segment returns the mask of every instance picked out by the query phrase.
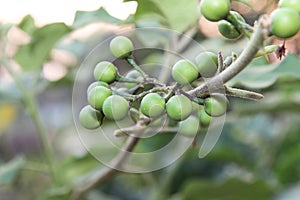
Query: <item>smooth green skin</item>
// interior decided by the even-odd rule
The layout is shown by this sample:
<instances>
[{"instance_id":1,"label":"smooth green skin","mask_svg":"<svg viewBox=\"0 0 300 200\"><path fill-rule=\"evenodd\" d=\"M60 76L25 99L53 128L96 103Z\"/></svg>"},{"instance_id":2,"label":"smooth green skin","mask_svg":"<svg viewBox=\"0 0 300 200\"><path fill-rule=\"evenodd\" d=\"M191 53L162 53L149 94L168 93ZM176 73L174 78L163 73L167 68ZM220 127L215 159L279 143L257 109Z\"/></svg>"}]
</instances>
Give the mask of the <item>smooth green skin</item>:
<instances>
[{"instance_id":1,"label":"smooth green skin","mask_svg":"<svg viewBox=\"0 0 300 200\"><path fill-rule=\"evenodd\" d=\"M200 107L200 105L193 101L192 102L192 113L197 113Z\"/></svg>"},{"instance_id":2,"label":"smooth green skin","mask_svg":"<svg viewBox=\"0 0 300 200\"><path fill-rule=\"evenodd\" d=\"M172 119L178 121L185 120L192 112L192 103L190 99L183 95L175 95L169 99L166 105L166 107L167 115Z\"/></svg>"},{"instance_id":3,"label":"smooth green skin","mask_svg":"<svg viewBox=\"0 0 300 200\"><path fill-rule=\"evenodd\" d=\"M141 74L141 73L136 70L132 70L128 72L125 77L127 78L139 80L143 80L143 78ZM124 84L126 88L130 89L138 85L136 84L138 83L131 83L127 82Z\"/></svg>"},{"instance_id":4,"label":"smooth green skin","mask_svg":"<svg viewBox=\"0 0 300 200\"><path fill-rule=\"evenodd\" d=\"M143 97L143 98L140 105L140 109L142 113L148 117L152 118L160 116L164 112L165 108L165 101L163 97L156 93L150 93Z\"/></svg>"},{"instance_id":5,"label":"smooth green skin","mask_svg":"<svg viewBox=\"0 0 300 200\"><path fill-rule=\"evenodd\" d=\"M300 0L280 0L278 4L279 7L282 8L291 8L297 11L299 15L300 13Z\"/></svg>"},{"instance_id":6,"label":"smooth green skin","mask_svg":"<svg viewBox=\"0 0 300 200\"><path fill-rule=\"evenodd\" d=\"M229 103L227 99L224 95L212 95L212 96L205 99L204 106L205 111L209 116L216 117L223 115L227 110Z\"/></svg>"},{"instance_id":7,"label":"smooth green skin","mask_svg":"<svg viewBox=\"0 0 300 200\"><path fill-rule=\"evenodd\" d=\"M117 121L125 118L127 114L130 107L128 101L124 98L118 95L112 95L105 100L103 104L103 112L106 118Z\"/></svg>"},{"instance_id":8,"label":"smooth green skin","mask_svg":"<svg viewBox=\"0 0 300 200\"><path fill-rule=\"evenodd\" d=\"M179 60L179 61L175 63L172 69L172 76L175 81L180 84L183 85L190 83L197 79L198 75L198 73L195 66L190 62L186 60Z\"/></svg>"},{"instance_id":9,"label":"smooth green skin","mask_svg":"<svg viewBox=\"0 0 300 200\"><path fill-rule=\"evenodd\" d=\"M92 89L91 90L88 94L88 101L90 105L94 108L98 110L102 110L102 106L105 99L112 95L112 91L109 89L103 86L97 86Z\"/></svg>"},{"instance_id":10,"label":"smooth green skin","mask_svg":"<svg viewBox=\"0 0 300 200\"><path fill-rule=\"evenodd\" d=\"M211 52L201 52L195 59L196 67L197 71L201 74L202 77L209 78L215 75L216 72L218 68L218 58L216 54Z\"/></svg>"},{"instance_id":11,"label":"smooth green skin","mask_svg":"<svg viewBox=\"0 0 300 200\"><path fill-rule=\"evenodd\" d=\"M102 86L108 88L109 88L109 85L105 82L100 81L96 81L96 82L91 83L87 89L87 94L94 88L98 86Z\"/></svg>"},{"instance_id":12,"label":"smooth green skin","mask_svg":"<svg viewBox=\"0 0 300 200\"><path fill-rule=\"evenodd\" d=\"M297 11L294 10L290 8L279 8L272 12L271 17L272 21L271 26L271 33L275 35L276 37L281 38L289 38L295 35L296 35L300 28L300 16Z\"/></svg>"},{"instance_id":13,"label":"smooth green skin","mask_svg":"<svg viewBox=\"0 0 300 200\"><path fill-rule=\"evenodd\" d=\"M211 121L212 117L207 114L203 108L201 108L198 113L198 116L200 121L200 125L204 127L208 127Z\"/></svg>"},{"instance_id":14,"label":"smooth green skin","mask_svg":"<svg viewBox=\"0 0 300 200\"><path fill-rule=\"evenodd\" d=\"M178 130L179 134L183 135L187 137L195 137L200 127L199 124L199 119L196 117L192 115L191 115L186 119L184 120L179 122L178 125L179 129Z\"/></svg>"},{"instance_id":15,"label":"smooth green skin","mask_svg":"<svg viewBox=\"0 0 300 200\"><path fill-rule=\"evenodd\" d=\"M94 72L94 76L95 80L105 82L109 84L110 83L114 82L118 74L117 69L115 65L111 63L106 61L101 61L103 62L99 62L95 67Z\"/></svg>"},{"instance_id":16,"label":"smooth green skin","mask_svg":"<svg viewBox=\"0 0 300 200\"><path fill-rule=\"evenodd\" d=\"M239 31L229 22L225 20L220 20L218 23L218 29L221 34L226 38L231 39L236 39L240 37L241 35Z\"/></svg>"},{"instance_id":17,"label":"smooth green skin","mask_svg":"<svg viewBox=\"0 0 300 200\"><path fill-rule=\"evenodd\" d=\"M102 113L97 110L93 108L89 105L88 105L84 107L83 107L80 112L79 115L79 120L81 125L87 129L95 129L101 126L102 121L103 117Z\"/></svg>"},{"instance_id":18,"label":"smooth green skin","mask_svg":"<svg viewBox=\"0 0 300 200\"><path fill-rule=\"evenodd\" d=\"M202 14L207 20L215 22L220 20L225 19L229 12L231 8L230 1L228 0L201 0L200 7L201 12Z\"/></svg>"},{"instance_id":19,"label":"smooth green skin","mask_svg":"<svg viewBox=\"0 0 300 200\"><path fill-rule=\"evenodd\" d=\"M110 45L110 50L113 55L117 58L125 58L131 55L131 53L133 50L134 49L133 44L129 38L122 36L118 36L111 40Z\"/></svg>"}]
</instances>

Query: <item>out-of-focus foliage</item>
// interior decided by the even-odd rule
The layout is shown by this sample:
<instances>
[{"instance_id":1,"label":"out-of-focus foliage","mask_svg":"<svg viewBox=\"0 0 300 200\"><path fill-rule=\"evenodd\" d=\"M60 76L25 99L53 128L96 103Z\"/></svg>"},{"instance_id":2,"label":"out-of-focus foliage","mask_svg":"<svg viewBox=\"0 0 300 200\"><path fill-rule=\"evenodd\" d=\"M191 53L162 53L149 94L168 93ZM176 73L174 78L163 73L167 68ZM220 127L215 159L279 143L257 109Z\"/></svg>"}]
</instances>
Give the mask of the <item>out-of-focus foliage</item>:
<instances>
[{"instance_id":1,"label":"out-of-focus foliage","mask_svg":"<svg viewBox=\"0 0 300 200\"><path fill-rule=\"evenodd\" d=\"M24 199L37 199L60 200L69 199L71 189L77 182L94 173L96 169L103 167L93 156L80 149L82 145L78 140L72 120L70 92L74 83L75 73L81 63L76 63L74 68L66 68L67 72L61 79L52 82L41 76L46 62L51 61L53 50L64 50L75 56L79 62L85 57L89 50L116 32L105 29L105 25L84 40L69 35L83 29L86 25L99 22L118 27L130 24L137 28L144 27L168 28L184 34L193 28L198 32L191 37L202 45L201 49L196 45L190 44L180 52L183 56L192 57L205 48L215 52L222 50L223 55L231 55L232 51L241 53L246 41L245 37L235 41L226 40L204 36L199 28L199 14L197 8L198 0L137 0L137 12L123 21L111 16L103 7L90 12L78 11L74 16L74 23L70 26L60 23L49 24L38 28L30 15L26 16L17 26L30 37L29 43L20 46L13 58L21 67L19 72L26 88L39 97L41 113L45 113L45 120L50 133L56 133L51 137L64 187L55 187L49 180L48 174L38 167L46 161L39 147L34 141L39 141L38 137L32 135L35 131L23 110L18 109L17 103L23 104L23 97L16 84L9 79L1 78L3 71L0 71L0 164L0 184L5 186L5 190L0 187L0 198L9 199L15 195ZM267 199L286 200L286 195L297 200L294 190L299 191L300 169L300 114L300 62L299 55L288 54L281 62L271 64L262 58L254 60L246 70L230 81L231 85L260 91L266 96L262 101L254 102L231 98L231 108L222 134L216 146L208 156L202 159L197 158L198 148L190 148L182 158L171 166L156 172L144 174L122 174L112 178L89 193L86 199L121 200L160 199L182 200L247 199ZM136 30L134 37L134 44L156 47L175 45L177 41L162 32L140 31ZM174 135L170 133L143 140L136 148L136 152L144 152L158 149L170 141ZM165 56L162 51L156 51L152 54L147 52L137 58L140 63L164 62ZM12 26L0 24L2 40ZM98 140L94 147L99 151L110 151ZM26 157L20 156L26 149L31 149ZM249 3L244 0L238 0L245 5ZM147 70L154 71L155 64ZM199 137L199 146L203 138ZM135 32L133 27L129 32ZM27 160L34 160L33 164ZM84 97L78 97L85 101ZM32 192L29 188L35 188Z\"/></svg>"}]
</instances>

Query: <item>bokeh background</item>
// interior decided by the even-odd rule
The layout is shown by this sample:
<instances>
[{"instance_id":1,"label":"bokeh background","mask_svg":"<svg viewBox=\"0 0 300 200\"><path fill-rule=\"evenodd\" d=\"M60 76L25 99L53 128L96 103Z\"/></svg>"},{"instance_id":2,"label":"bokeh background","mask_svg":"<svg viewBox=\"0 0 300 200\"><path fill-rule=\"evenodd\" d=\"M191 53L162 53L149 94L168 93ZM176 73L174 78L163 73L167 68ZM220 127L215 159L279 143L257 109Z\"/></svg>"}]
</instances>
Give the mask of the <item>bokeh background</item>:
<instances>
[{"instance_id":1,"label":"bokeh background","mask_svg":"<svg viewBox=\"0 0 300 200\"><path fill-rule=\"evenodd\" d=\"M126 33L138 47L149 46L156 48L178 48L183 56L189 57L197 54L199 47L186 43L182 44L179 37L166 36L158 33L140 34L132 34L136 28L151 27L168 28L190 36L204 48L216 52L221 51L225 55L241 52L248 40L243 37L237 40L227 40L218 33L216 23L209 22L201 17L197 8L199 0L140 0L136 1L106 0L71 1L63 0L23 0L0 1L0 176L0 200L37 199L68 199L73 186L77 181L103 166L85 148L79 140L72 113L72 94L74 82L87 86L93 80L88 78L76 79L76 74L83 61L98 44L120 33ZM132 174L120 173L92 190L85 199L121 200L160 199L182 200L251 199L298 200L300 195L300 50L300 33L286 41L287 53L286 57L280 61L273 54L269 55L269 62L264 58L255 59L246 70L229 82L230 85L260 92L266 97L259 102L230 98L231 107L221 136L216 146L208 156L202 159L197 158L199 147L192 147L177 161L166 169L144 174ZM32 111L19 85L3 65L8 65L20 79L22 84L36 99L39 114L46 130L47 139L53 151L63 183L60 187L55 186L49 176L48 167L38 130L29 114ZM232 2L232 9L240 12L251 26L259 16L271 13L277 6L277 0L240 0ZM137 149L145 151L158 148L169 141L172 136L165 134L140 142ZM137 62L142 64L160 62L166 59L164 51L137 53ZM107 151L100 142L90 141L98 151ZM282 40L270 38L268 44L283 44ZM113 60L112 56L104 50L99 57L105 57L109 60ZM122 65L119 70L124 73L130 69L128 65ZM77 101L87 102L85 96L75 96ZM175 61L169 59L166 65L171 66Z\"/></svg>"}]
</instances>

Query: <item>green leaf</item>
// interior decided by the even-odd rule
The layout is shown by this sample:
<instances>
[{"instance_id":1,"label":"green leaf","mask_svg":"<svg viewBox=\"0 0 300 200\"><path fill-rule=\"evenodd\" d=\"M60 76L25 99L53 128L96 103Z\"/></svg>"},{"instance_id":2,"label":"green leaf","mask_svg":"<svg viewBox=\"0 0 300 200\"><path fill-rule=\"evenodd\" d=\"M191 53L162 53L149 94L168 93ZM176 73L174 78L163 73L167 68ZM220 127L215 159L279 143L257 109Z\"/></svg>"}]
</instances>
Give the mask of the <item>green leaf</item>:
<instances>
[{"instance_id":1,"label":"green leaf","mask_svg":"<svg viewBox=\"0 0 300 200\"><path fill-rule=\"evenodd\" d=\"M183 0L138 0L138 5L135 17L136 23L140 20L152 18L156 18L160 22L161 26L175 30L181 32L185 31L196 24L198 20L198 15L197 10L198 0L181 1Z\"/></svg>"},{"instance_id":2,"label":"green leaf","mask_svg":"<svg viewBox=\"0 0 300 200\"><path fill-rule=\"evenodd\" d=\"M21 46L20 47L15 56L15 60L20 64L23 69L28 71L37 69L41 67L43 63L47 58L51 50L54 46L63 36L71 31L71 29L63 23L53 23L40 28L35 30L32 34L32 40L29 44Z\"/></svg>"},{"instance_id":3,"label":"green leaf","mask_svg":"<svg viewBox=\"0 0 300 200\"><path fill-rule=\"evenodd\" d=\"M77 29L93 22L97 22L98 21L117 24L122 24L122 20L116 18L111 16L106 10L101 7L100 9L93 11L78 11L76 12L74 21L72 27L75 29Z\"/></svg>"},{"instance_id":4,"label":"green leaf","mask_svg":"<svg viewBox=\"0 0 300 200\"><path fill-rule=\"evenodd\" d=\"M19 157L16 157L12 160L8 162L0 167L0 185L8 185L13 183L18 175L22 166L24 166L25 162L25 158L21 156L17 156Z\"/></svg>"},{"instance_id":5,"label":"green leaf","mask_svg":"<svg viewBox=\"0 0 300 200\"><path fill-rule=\"evenodd\" d=\"M300 80L300 59L295 56L291 54L287 54L287 55L279 64L263 65L258 64L253 63L238 75L227 83L232 86L240 86L245 87L251 89L262 89L267 88L274 85L279 81L288 81L292 79L295 80ZM257 63L257 59L256 62Z\"/></svg>"},{"instance_id":6,"label":"green leaf","mask_svg":"<svg viewBox=\"0 0 300 200\"><path fill-rule=\"evenodd\" d=\"M25 32L31 35L37 28L35 25L35 22L32 16L30 15L26 15L19 24L18 27Z\"/></svg>"},{"instance_id":7,"label":"green leaf","mask_svg":"<svg viewBox=\"0 0 300 200\"><path fill-rule=\"evenodd\" d=\"M273 190L264 182L260 180L248 182L244 181L234 178L227 180L223 182L215 182L208 180L191 180L187 182L184 186L182 193L183 197L183 200L209 200L222 199L241 200L239 199L247 200L260 199L258 200L269 199L273 194Z\"/></svg>"}]
</instances>

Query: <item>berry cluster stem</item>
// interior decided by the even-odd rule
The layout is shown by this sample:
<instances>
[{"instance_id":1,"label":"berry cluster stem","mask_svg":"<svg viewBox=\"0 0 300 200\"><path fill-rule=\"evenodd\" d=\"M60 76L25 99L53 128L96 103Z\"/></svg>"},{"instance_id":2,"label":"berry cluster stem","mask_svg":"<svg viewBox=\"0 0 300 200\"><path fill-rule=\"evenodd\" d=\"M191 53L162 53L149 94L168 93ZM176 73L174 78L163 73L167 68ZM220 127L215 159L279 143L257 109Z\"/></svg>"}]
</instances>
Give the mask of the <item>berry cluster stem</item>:
<instances>
[{"instance_id":1,"label":"berry cluster stem","mask_svg":"<svg viewBox=\"0 0 300 200\"><path fill-rule=\"evenodd\" d=\"M194 89L189 91L188 94L196 96L201 98L207 96L211 92L218 91L219 87L230 80L242 71L252 60L255 56L259 49L263 43L263 35L262 28L260 24L257 24L254 32L247 46L235 62L232 63L232 64L219 74L215 76L203 84L198 87Z\"/></svg>"},{"instance_id":2,"label":"berry cluster stem","mask_svg":"<svg viewBox=\"0 0 300 200\"><path fill-rule=\"evenodd\" d=\"M137 65L137 64L132 56L130 56L126 58L126 61L136 70L141 73L141 75L145 78L149 76Z\"/></svg>"}]
</instances>

